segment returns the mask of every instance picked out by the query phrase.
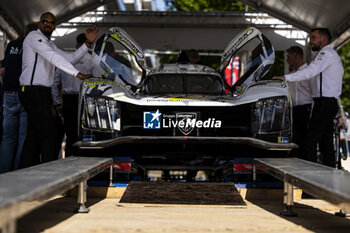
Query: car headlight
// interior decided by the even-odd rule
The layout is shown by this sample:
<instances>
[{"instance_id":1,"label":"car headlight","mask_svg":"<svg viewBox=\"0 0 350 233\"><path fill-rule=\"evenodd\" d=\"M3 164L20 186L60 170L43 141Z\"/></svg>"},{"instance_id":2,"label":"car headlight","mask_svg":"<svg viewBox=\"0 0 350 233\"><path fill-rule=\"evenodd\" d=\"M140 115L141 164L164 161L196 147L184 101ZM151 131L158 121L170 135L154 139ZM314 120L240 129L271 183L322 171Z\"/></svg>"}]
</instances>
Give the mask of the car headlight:
<instances>
[{"instance_id":1,"label":"car headlight","mask_svg":"<svg viewBox=\"0 0 350 233\"><path fill-rule=\"evenodd\" d=\"M89 96L84 96L84 108L82 116L82 124L84 128L106 131L120 131L120 108L118 102L112 99L103 97L97 97L97 98Z\"/></svg>"},{"instance_id":2,"label":"car headlight","mask_svg":"<svg viewBox=\"0 0 350 233\"><path fill-rule=\"evenodd\" d=\"M290 110L288 101L287 97L283 96L284 97L276 97L272 98L262 99L256 102L252 106L252 133L259 133L274 132L288 129L290 124Z\"/></svg>"}]
</instances>

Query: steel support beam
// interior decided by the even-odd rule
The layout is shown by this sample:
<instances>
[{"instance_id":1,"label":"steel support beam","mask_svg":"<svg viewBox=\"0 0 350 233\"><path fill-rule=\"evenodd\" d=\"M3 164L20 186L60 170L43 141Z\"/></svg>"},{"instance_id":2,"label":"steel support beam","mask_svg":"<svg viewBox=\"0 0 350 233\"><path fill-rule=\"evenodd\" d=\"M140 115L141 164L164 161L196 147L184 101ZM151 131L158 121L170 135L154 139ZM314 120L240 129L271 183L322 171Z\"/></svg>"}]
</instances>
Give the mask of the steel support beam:
<instances>
[{"instance_id":1,"label":"steel support beam","mask_svg":"<svg viewBox=\"0 0 350 233\"><path fill-rule=\"evenodd\" d=\"M0 14L0 30L1 28L3 32L8 36L10 40L14 40L15 39L20 36L19 35L19 33L6 21Z\"/></svg>"}]
</instances>

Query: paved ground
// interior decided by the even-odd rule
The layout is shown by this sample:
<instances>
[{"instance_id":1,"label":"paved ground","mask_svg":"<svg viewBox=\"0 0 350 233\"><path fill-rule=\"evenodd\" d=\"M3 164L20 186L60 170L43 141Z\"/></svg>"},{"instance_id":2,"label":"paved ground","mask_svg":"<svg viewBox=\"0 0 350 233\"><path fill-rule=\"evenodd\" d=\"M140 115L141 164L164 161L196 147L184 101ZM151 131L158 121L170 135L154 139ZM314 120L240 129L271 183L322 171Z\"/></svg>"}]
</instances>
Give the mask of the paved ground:
<instances>
[{"instance_id":1,"label":"paved ground","mask_svg":"<svg viewBox=\"0 0 350 233\"><path fill-rule=\"evenodd\" d=\"M346 170L350 172L350 158L346 159L348 160L342 160L342 167Z\"/></svg>"},{"instance_id":2,"label":"paved ground","mask_svg":"<svg viewBox=\"0 0 350 233\"><path fill-rule=\"evenodd\" d=\"M316 200L302 200L294 207L299 216L286 218L279 215L281 208L279 201L247 201L247 208L237 208L225 206L213 206L153 205L131 204L119 204L119 200L110 198L104 199L89 199L91 211L89 214L72 214L72 210L75 206L75 199L58 197L18 221L18 232L45 232L49 233L98 232L187 232L305 232L350 232L350 219L336 217L332 213L338 209L322 201Z\"/></svg>"},{"instance_id":3,"label":"paved ground","mask_svg":"<svg viewBox=\"0 0 350 233\"><path fill-rule=\"evenodd\" d=\"M152 233L163 232L299 232L346 232L350 232L350 218L342 218L334 216L334 212L338 211L338 208L323 201L312 199L304 199L296 203L294 210L298 213L299 217L283 217L279 215L282 206L280 197L267 200L250 199L247 194L246 207L241 207L210 205L175 205L153 204L120 204L118 198L88 198L88 205L91 210L89 214L73 214L72 210L76 207L76 198L56 197L40 208L22 218L18 222L18 232L28 233L35 232L57 233L120 232L124 233L133 232L137 233L148 232Z\"/></svg>"},{"instance_id":4,"label":"paved ground","mask_svg":"<svg viewBox=\"0 0 350 233\"><path fill-rule=\"evenodd\" d=\"M213 205L178 205L156 204L132 204L118 203L125 188L116 188L112 190L98 190L111 198L88 198L88 205L91 210L89 214L74 214L72 210L77 207L76 198L57 196L38 209L20 219L18 223L18 232L23 233L39 232L54 233L122 232L122 233L135 232L139 233L146 232L154 233L161 232L299 232L346 232L350 232L350 218L342 218L334 216L334 212L339 211L337 207L320 200L312 199L304 199L297 201L294 210L298 213L299 217L280 217L282 206L281 190L277 190L277 195L270 190L263 190L256 196L256 190L240 190L247 205L238 207ZM343 167L350 171L350 159L343 161Z\"/></svg>"}]
</instances>

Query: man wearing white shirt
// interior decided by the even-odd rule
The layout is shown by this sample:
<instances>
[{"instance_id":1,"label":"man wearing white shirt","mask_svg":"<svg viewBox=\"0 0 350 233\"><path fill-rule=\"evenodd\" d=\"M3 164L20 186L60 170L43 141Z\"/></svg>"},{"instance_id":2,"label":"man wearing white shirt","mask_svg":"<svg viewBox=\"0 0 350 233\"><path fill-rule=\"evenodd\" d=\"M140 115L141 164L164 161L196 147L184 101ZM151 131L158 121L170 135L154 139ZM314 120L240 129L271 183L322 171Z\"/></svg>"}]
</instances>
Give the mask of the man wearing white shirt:
<instances>
[{"instance_id":1,"label":"man wearing white shirt","mask_svg":"<svg viewBox=\"0 0 350 233\"><path fill-rule=\"evenodd\" d=\"M64 122L64 129L66 136L65 156L69 156L73 155L72 146L78 139L78 102L80 87L83 81L75 78L71 75L59 69L56 69L55 76L52 88L52 93L54 104L60 113L62 111ZM86 53L82 59L77 63L73 66L82 73L89 73L93 75L93 77L99 77L100 75L97 69L92 62L90 53ZM86 41L86 37L84 33L77 35L76 42L76 48L79 49ZM62 89L62 102L60 96L60 85Z\"/></svg>"},{"instance_id":2,"label":"man wearing white shirt","mask_svg":"<svg viewBox=\"0 0 350 233\"><path fill-rule=\"evenodd\" d=\"M296 82L288 82L288 84L292 99L293 111L293 123L292 134L293 142L299 145L299 150L296 152L298 157L305 158L304 153L305 153L304 146L306 132L308 128L311 109L312 104L313 100L311 94L311 80L303 80ZM297 72L295 71L301 70L307 67L303 60L303 50L298 46L291 46L287 51L287 62L289 66L289 70L292 72Z\"/></svg>"},{"instance_id":3,"label":"man wearing white shirt","mask_svg":"<svg viewBox=\"0 0 350 233\"><path fill-rule=\"evenodd\" d=\"M323 164L333 167L336 167L336 160L333 143L333 135L334 119L338 111L337 99L341 95L342 89L342 79L344 71L340 57L334 49L329 43L331 42L331 36L328 29L322 28L317 28L312 30L310 41L310 46L313 51L319 51L314 60L305 68L296 72L280 77L274 77L274 79L282 79L291 82L299 81L303 80L316 79L316 86L312 87L313 91L312 95L314 102L314 104L311 116L309 129L307 133L305 147L307 159L314 162L317 162L317 144L319 144L319 148L322 156Z\"/></svg>"},{"instance_id":4,"label":"man wearing white shirt","mask_svg":"<svg viewBox=\"0 0 350 233\"><path fill-rule=\"evenodd\" d=\"M81 74L71 63L75 63L81 59L96 38L98 33L97 28L86 30L87 43L75 52L71 54L66 53L56 47L54 43L50 40L52 32L56 29L56 18L50 11L42 14L38 23L38 30L28 34L23 43L22 68L22 72L20 78L20 90L19 95L21 103L28 114L28 126L27 135L23 147L20 166L22 168L34 165L42 162L46 162L54 160L58 158L57 152L55 148L56 138L57 137L52 112L52 103L51 88L53 83L55 67L61 69L75 77L81 79L91 78L91 74Z\"/></svg>"}]
</instances>

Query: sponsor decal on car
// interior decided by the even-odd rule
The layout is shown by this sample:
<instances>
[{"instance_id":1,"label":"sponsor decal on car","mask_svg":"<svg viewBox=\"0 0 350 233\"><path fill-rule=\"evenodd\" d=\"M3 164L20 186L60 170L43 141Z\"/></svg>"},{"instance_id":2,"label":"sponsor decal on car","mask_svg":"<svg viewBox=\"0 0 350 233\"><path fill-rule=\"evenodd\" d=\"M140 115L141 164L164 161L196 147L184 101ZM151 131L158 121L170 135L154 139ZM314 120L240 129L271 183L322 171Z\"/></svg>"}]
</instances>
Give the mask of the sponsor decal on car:
<instances>
[{"instance_id":1,"label":"sponsor decal on car","mask_svg":"<svg viewBox=\"0 0 350 233\"><path fill-rule=\"evenodd\" d=\"M229 60L232 56L238 49L241 44L254 32L254 29L250 28L249 28L243 33L240 38L238 38L236 42L231 46L230 50L223 54L223 60Z\"/></svg>"},{"instance_id":2,"label":"sponsor decal on car","mask_svg":"<svg viewBox=\"0 0 350 233\"><path fill-rule=\"evenodd\" d=\"M198 119L198 114L194 112L181 112L173 114L163 114L159 110L155 111L149 111L143 112L143 129L150 129L173 128L177 128L185 135L189 134L196 128L221 128L222 124L221 120L218 120L214 118L208 118L204 120Z\"/></svg>"},{"instance_id":3,"label":"sponsor decal on car","mask_svg":"<svg viewBox=\"0 0 350 233\"><path fill-rule=\"evenodd\" d=\"M287 137L278 137L278 143L288 143L288 141L289 141Z\"/></svg>"},{"instance_id":4,"label":"sponsor decal on car","mask_svg":"<svg viewBox=\"0 0 350 233\"><path fill-rule=\"evenodd\" d=\"M187 135L191 133L195 127L195 125L193 124L187 124L187 122L193 122L197 120L197 113L176 113L176 121L174 122L178 123L178 129L185 135ZM167 122L170 123L172 123L172 121Z\"/></svg>"},{"instance_id":5,"label":"sponsor decal on car","mask_svg":"<svg viewBox=\"0 0 350 233\"><path fill-rule=\"evenodd\" d=\"M140 58L144 58L144 56L142 50L135 45L127 35L125 35L120 29L118 30L114 30L115 34L112 34L111 36L116 39L120 41L122 43L129 48L130 48L131 52L138 56Z\"/></svg>"},{"instance_id":6,"label":"sponsor decal on car","mask_svg":"<svg viewBox=\"0 0 350 233\"><path fill-rule=\"evenodd\" d=\"M94 80L92 81L85 81L84 84L87 85L110 85L114 84L121 85L119 82L107 80Z\"/></svg>"},{"instance_id":7,"label":"sponsor decal on car","mask_svg":"<svg viewBox=\"0 0 350 233\"><path fill-rule=\"evenodd\" d=\"M203 96L199 97L183 97L173 98L169 98L169 100L173 101L177 101L192 100L202 100L206 98Z\"/></svg>"},{"instance_id":8,"label":"sponsor decal on car","mask_svg":"<svg viewBox=\"0 0 350 233\"><path fill-rule=\"evenodd\" d=\"M144 100L147 100L145 101L152 102L202 102L211 101L207 99L179 99L179 98L177 99L173 98L169 99L161 98L163 99L159 98L149 98Z\"/></svg>"},{"instance_id":9,"label":"sponsor decal on car","mask_svg":"<svg viewBox=\"0 0 350 233\"><path fill-rule=\"evenodd\" d=\"M282 88L286 89L287 87L286 83L284 82L282 82L278 80L276 82L272 82L260 83L256 83L251 85L251 87L256 86L267 87Z\"/></svg>"},{"instance_id":10,"label":"sponsor decal on car","mask_svg":"<svg viewBox=\"0 0 350 233\"><path fill-rule=\"evenodd\" d=\"M95 141L95 136L93 135L83 135L82 137L82 141Z\"/></svg>"},{"instance_id":11,"label":"sponsor decal on car","mask_svg":"<svg viewBox=\"0 0 350 233\"><path fill-rule=\"evenodd\" d=\"M154 112L148 111L150 112L143 112L143 128L146 129L160 129L161 127L161 114L158 109L156 112L152 111Z\"/></svg>"}]
</instances>

